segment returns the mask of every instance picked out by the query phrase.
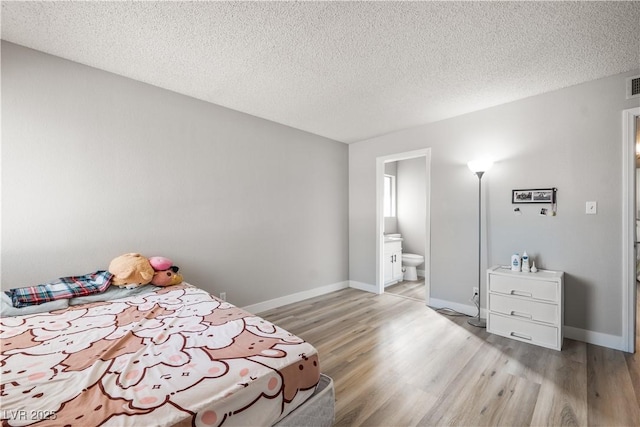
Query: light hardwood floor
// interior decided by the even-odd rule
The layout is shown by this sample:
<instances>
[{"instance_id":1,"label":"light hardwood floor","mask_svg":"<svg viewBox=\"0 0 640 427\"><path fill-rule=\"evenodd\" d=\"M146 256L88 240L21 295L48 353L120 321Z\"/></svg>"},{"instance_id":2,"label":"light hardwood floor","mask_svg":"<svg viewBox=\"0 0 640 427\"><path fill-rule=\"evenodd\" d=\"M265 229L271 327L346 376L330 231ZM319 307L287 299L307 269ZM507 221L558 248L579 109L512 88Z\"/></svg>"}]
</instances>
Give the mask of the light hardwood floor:
<instances>
[{"instance_id":1,"label":"light hardwood floor","mask_svg":"<svg viewBox=\"0 0 640 427\"><path fill-rule=\"evenodd\" d=\"M412 298L422 301L426 300L425 289L425 283L423 279L418 281L402 281L396 284L389 286L385 288L385 293L390 293L396 295Z\"/></svg>"},{"instance_id":2,"label":"light hardwood floor","mask_svg":"<svg viewBox=\"0 0 640 427\"><path fill-rule=\"evenodd\" d=\"M387 293L379 296L352 289L346 289L259 314L308 341L318 349L322 371L334 379L336 395L336 426L412 426L416 425L505 426L563 426L640 426L640 356L566 339L562 352L542 348L493 335L467 324L467 317L447 317L425 306L424 302Z\"/></svg>"}]
</instances>

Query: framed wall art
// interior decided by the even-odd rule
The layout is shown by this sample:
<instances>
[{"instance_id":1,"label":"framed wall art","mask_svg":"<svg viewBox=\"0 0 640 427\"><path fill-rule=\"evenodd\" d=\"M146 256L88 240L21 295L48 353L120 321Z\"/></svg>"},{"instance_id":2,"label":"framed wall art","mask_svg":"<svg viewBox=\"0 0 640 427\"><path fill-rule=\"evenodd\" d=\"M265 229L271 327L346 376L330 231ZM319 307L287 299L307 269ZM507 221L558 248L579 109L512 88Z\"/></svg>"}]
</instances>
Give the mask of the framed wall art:
<instances>
[{"instance_id":1,"label":"framed wall art","mask_svg":"<svg viewBox=\"0 0 640 427\"><path fill-rule=\"evenodd\" d=\"M556 204L556 196L557 188L545 188L543 189L526 189L512 190L512 204L533 203L537 203Z\"/></svg>"}]
</instances>

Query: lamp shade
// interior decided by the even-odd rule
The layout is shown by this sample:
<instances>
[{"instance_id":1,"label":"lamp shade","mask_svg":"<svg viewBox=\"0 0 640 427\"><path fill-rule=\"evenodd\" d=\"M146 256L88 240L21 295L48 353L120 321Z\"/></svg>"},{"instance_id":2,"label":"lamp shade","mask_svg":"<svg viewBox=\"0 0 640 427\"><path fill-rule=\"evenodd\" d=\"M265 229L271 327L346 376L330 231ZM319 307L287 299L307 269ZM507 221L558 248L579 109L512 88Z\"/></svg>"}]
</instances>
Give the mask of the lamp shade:
<instances>
[{"instance_id":1,"label":"lamp shade","mask_svg":"<svg viewBox=\"0 0 640 427\"><path fill-rule=\"evenodd\" d=\"M486 159L477 159L468 162L468 166L471 171L475 173L480 172L485 172L489 170L493 164L493 161Z\"/></svg>"}]
</instances>

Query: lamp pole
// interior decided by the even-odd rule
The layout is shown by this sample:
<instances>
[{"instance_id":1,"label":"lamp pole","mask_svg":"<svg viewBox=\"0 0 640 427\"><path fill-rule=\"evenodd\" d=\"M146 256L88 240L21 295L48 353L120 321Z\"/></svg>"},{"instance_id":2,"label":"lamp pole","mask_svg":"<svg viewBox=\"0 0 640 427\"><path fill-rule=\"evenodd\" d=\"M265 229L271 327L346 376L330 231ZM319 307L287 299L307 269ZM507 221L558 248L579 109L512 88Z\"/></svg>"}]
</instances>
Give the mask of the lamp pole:
<instances>
[{"instance_id":1,"label":"lamp pole","mask_svg":"<svg viewBox=\"0 0 640 427\"><path fill-rule=\"evenodd\" d=\"M482 243L481 238L482 216L481 201L482 203L481 194L481 181L484 171L476 171L475 173L478 178L478 248L478 313L477 317L472 318L467 321L470 325L482 328L486 328L486 320L481 318L481 253Z\"/></svg>"}]
</instances>

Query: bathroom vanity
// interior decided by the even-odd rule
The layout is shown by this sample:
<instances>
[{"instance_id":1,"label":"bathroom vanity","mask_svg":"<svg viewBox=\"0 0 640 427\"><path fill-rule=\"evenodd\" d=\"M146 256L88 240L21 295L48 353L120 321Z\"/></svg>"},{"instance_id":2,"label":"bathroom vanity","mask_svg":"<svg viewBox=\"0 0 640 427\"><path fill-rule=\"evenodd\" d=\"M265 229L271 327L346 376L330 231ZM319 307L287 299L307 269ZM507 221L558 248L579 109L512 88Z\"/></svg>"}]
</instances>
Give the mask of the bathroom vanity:
<instances>
[{"instance_id":1,"label":"bathroom vanity","mask_svg":"<svg viewBox=\"0 0 640 427\"><path fill-rule=\"evenodd\" d=\"M403 277L402 268L402 238L391 235L386 235L384 243L384 285L387 286L401 281Z\"/></svg>"}]
</instances>

